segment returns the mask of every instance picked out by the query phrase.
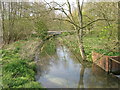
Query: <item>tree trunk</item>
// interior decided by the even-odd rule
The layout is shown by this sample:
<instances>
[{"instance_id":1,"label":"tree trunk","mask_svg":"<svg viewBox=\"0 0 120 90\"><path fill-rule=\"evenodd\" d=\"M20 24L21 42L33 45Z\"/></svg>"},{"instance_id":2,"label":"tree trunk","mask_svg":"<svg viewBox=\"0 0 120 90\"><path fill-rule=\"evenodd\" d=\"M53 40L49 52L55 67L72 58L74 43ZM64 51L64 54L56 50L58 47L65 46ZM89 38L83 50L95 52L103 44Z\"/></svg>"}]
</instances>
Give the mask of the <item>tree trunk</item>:
<instances>
[{"instance_id":1,"label":"tree trunk","mask_svg":"<svg viewBox=\"0 0 120 90\"><path fill-rule=\"evenodd\" d=\"M1 33L0 37L2 40L1 43L3 43L3 36L4 36L3 34L4 34L4 29L5 29L5 26L4 26L4 11L5 11L4 2L1 2L1 8L3 9L1 11L2 13L1 13L1 20L2 22L1 22L1 26L2 26L1 29L0 33ZM1 38L2 37L2 38Z\"/></svg>"},{"instance_id":2,"label":"tree trunk","mask_svg":"<svg viewBox=\"0 0 120 90\"><path fill-rule=\"evenodd\" d=\"M86 60L85 52L83 44L83 32L80 28L80 31L79 29L77 35L78 33L78 39L80 52L81 56L83 60Z\"/></svg>"},{"instance_id":3,"label":"tree trunk","mask_svg":"<svg viewBox=\"0 0 120 90\"><path fill-rule=\"evenodd\" d=\"M8 45L12 39L14 36L13 37L14 31L13 30L14 26L15 12L15 8L14 10L15 4L14 2L9 2L9 25L8 38L8 43L7 41Z\"/></svg>"},{"instance_id":4,"label":"tree trunk","mask_svg":"<svg viewBox=\"0 0 120 90\"><path fill-rule=\"evenodd\" d=\"M79 47L82 59L85 60L86 60L85 52L83 44L83 28L82 30L83 24L82 11L82 4L80 8L80 4L79 0L76 0L77 4L78 12L78 18L79 24L81 28L82 29L78 28L77 30L78 32L77 33L78 35Z\"/></svg>"}]
</instances>

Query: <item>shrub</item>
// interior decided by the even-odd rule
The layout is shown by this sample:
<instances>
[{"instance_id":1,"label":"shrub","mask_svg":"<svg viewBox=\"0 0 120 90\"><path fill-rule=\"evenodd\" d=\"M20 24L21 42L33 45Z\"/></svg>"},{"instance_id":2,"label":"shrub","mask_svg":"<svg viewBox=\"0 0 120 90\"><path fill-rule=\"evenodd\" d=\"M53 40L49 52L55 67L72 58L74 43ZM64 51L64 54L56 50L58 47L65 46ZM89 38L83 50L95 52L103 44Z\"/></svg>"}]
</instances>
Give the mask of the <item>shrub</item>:
<instances>
[{"instance_id":1,"label":"shrub","mask_svg":"<svg viewBox=\"0 0 120 90\"><path fill-rule=\"evenodd\" d=\"M36 31L41 39L44 39L45 38L47 34L47 29L48 31L46 24L41 20L40 20L36 22Z\"/></svg>"}]
</instances>

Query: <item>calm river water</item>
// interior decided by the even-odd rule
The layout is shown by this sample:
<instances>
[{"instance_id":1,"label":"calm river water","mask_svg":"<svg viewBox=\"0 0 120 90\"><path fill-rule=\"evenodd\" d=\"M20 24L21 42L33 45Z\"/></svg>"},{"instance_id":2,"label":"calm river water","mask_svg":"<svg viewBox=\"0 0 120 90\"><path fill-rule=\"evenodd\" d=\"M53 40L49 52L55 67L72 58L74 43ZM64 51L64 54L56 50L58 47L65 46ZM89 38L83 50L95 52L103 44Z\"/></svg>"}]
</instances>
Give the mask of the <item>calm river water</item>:
<instances>
[{"instance_id":1,"label":"calm river water","mask_svg":"<svg viewBox=\"0 0 120 90\"><path fill-rule=\"evenodd\" d=\"M36 80L41 83L42 86L48 88L117 88L119 87L120 89L120 83L118 79L114 78L106 73L98 67L94 65L87 66L83 65L80 63L78 61L68 49L67 47L61 45L57 45L56 49L56 53L55 54L51 56L47 55L43 57L41 55L38 59L39 61L37 63L37 71Z\"/></svg>"}]
</instances>

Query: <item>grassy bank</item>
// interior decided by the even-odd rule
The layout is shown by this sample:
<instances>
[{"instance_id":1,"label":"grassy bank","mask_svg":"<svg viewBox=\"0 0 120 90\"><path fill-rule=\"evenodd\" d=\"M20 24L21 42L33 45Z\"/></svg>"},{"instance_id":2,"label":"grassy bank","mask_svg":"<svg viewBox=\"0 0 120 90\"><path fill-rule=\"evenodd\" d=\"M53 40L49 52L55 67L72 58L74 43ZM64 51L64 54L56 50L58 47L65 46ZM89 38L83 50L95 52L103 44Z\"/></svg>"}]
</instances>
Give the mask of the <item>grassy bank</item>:
<instances>
[{"instance_id":1,"label":"grassy bank","mask_svg":"<svg viewBox=\"0 0 120 90\"><path fill-rule=\"evenodd\" d=\"M108 41L110 40L104 39L100 39L102 38L95 36L97 35L87 35L89 36L85 36L84 39L84 45L85 51L87 58L88 61L92 62L92 58L91 54L92 56L92 51L94 51L105 55L112 56L120 56L120 53L119 52L115 52L117 51L116 48L115 43L111 43L115 41L114 40ZM79 47L78 44L77 35L73 34L74 35L66 35L68 36L62 35L64 36L60 35L62 36L58 39L60 40L68 46L71 50L71 51L77 55L80 55Z\"/></svg>"},{"instance_id":2,"label":"grassy bank","mask_svg":"<svg viewBox=\"0 0 120 90\"><path fill-rule=\"evenodd\" d=\"M45 55L49 56L48 55L50 56L55 54L56 50L56 40L55 39L51 39L47 41L46 41L43 46L41 51L40 56L45 57L47 56Z\"/></svg>"},{"instance_id":3,"label":"grassy bank","mask_svg":"<svg viewBox=\"0 0 120 90\"><path fill-rule=\"evenodd\" d=\"M41 87L40 83L36 82L35 80L36 66L34 60L33 60L36 48L38 46L39 42L39 40L37 39L30 39L28 40L21 40L13 43L9 45L7 45L2 49L4 50L0 50L0 54L2 55L2 75L3 73L2 80L3 88L41 88Z\"/></svg>"}]
</instances>

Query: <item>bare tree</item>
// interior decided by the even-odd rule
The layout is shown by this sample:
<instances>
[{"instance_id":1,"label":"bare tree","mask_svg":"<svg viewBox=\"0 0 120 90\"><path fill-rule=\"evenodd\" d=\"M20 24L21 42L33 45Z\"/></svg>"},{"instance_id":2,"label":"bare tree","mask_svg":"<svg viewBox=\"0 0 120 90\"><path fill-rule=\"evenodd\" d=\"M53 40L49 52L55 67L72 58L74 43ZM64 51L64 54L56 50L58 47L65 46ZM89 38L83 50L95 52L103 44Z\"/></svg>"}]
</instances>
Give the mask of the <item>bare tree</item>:
<instances>
[{"instance_id":1,"label":"bare tree","mask_svg":"<svg viewBox=\"0 0 120 90\"><path fill-rule=\"evenodd\" d=\"M80 53L83 60L86 60L85 49L84 51L83 40L83 32L85 28L91 25L96 22L103 20L107 21L105 20L110 21L108 19L104 18L100 19L102 18L95 19L97 20L91 20L93 21L86 23L88 24L83 25L83 8L84 0L82 0L82 3L80 3L80 0L76 0L77 9L78 15L77 17L78 19L79 24L75 22L72 11L72 8L70 7L72 7L69 1L70 0L67 0L67 3L63 3L61 6L60 4L56 2L52 2L48 3L44 0L48 6L49 6L50 10L57 10L62 12L66 17L60 18L54 18L55 20L59 20L66 21L72 24L74 27L77 33L79 45ZM64 5L67 5L68 6L68 10L67 11L64 7ZM56 7L51 5L51 3L57 4L56 5Z\"/></svg>"}]
</instances>

